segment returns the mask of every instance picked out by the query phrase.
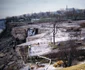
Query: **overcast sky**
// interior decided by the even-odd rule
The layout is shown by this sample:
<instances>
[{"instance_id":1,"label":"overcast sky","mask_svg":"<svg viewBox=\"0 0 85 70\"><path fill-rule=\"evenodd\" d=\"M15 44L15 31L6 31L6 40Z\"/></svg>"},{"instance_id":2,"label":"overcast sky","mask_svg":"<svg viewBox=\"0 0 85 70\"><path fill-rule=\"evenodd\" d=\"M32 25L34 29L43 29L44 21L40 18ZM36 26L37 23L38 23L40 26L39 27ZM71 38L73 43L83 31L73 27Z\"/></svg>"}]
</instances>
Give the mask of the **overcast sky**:
<instances>
[{"instance_id":1,"label":"overcast sky","mask_svg":"<svg viewBox=\"0 0 85 70\"><path fill-rule=\"evenodd\" d=\"M54 11L61 9L65 8L63 9L65 9L67 4L68 8L72 8L72 7L76 8L80 8L85 9L85 0L0 0L0 18L3 18L9 16L13 16L25 14L30 13L39 12Z\"/></svg>"}]
</instances>

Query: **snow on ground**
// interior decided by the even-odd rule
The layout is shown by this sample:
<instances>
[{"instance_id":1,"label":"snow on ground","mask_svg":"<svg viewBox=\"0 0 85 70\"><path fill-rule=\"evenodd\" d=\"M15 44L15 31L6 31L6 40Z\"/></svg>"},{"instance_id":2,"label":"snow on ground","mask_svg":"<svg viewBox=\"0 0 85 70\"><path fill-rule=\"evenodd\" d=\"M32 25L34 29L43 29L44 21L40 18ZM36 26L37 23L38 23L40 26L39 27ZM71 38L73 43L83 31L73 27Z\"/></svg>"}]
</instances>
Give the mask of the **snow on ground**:
<instances>
[{"instance_id":1,"label":"snow on ground","mask_svg":"<svg viewBox=\"0 0 85 70\"><path fill-rule=\"evenodd\" d=\"M51 52L51 47L48 46L48 44L42 44L44 45L41 45L37 46L39 45L33 46L32 45L30 52L30 56L34 56L46 54L50 52ZM28 51L28 53L29 53L29 52Z\"/></svg>"},{"instance_id":2,"label":"snow on ground","mask_svg":"<svg viewBox=\"0 0 85 70\"><path fill-rule=\"evenodd\" d=\"M17 46L31 45L31 48L30 51L28 53L31 53L29 54L30 56L44 55L44 54L47 54L50 53L53 50L51 48L49 45L50 42L53 42L53 33L51 32L51 33L49 33L50 34L46 33L46 35L44 37L41 37L40 39L37 39L32 41L29 41L29 42L24 43ZM55 36L55 42L61 42L61 41L66 41L69 40L69 36L68 36L68 33L65 32L62 32L62 30L58 30ZM39 37L41 36L41 33L40 36L38 35ZM38 44L38 45L35 45L35 44ZM48 35L47 34L48 34Z\"/></svg>"},{"instance_id":3,"label":"snow on ground","mask_svg":"<svg viewBox=\"0 0 85 70\"><path fill-rule=\"evenodd\" d=\"M19 45L17 46L26 45L31 45L36 43L37 45L37 43L42 44L48 43L47 44L50 42L53 42L53 33L52 32L50 33L48 34L47 32L46 35L43 34L45 34L45 33L39 35L36 36L38 36L42 38L40 38L32 41L30 41ZM60 30L58 30L55 36L55 42L65 41L69 40L69 34L65 32L63 32ZM45 35L43 36L45 37L41 37L41 36ZM34 37L34 36L33 35L33 37Z\"/></svg>"},{"instance_id":4,"label":"snow on ground","mask_svg":"<svg viewBox=\"0 0 85 70\"><path fill-rule=\"evenodd\" d=\"M37 35L36 37L40 36L39 37L42 37L42 38L34 40L29 42L24 43L17 46L31 45L31 50L29 52L30 53L30 56L38 56L38 55L42 55L51 52L51 47L47 45L49 44L49 42L53 42L53 32L50 32L50 34L48 34L46 33L46 35L43 34ZM64 29L58 29L55 36L55 42L61 42L61 41L66 41L70 39L70 37L69 37L69 33L66 33ZM34 70L45 70L48 67L48 69L47 70L58 70L61 69L62 67L59 68L54 68L53 65L51 65L48 67L48 65L45 66L45 68L44 67L41 67L42 68L34 69ZM23 69L20 70L28 70L28 66L24 67ZM76 38L73 38L73 39L76 39ZM35 45L35 44L38 44L38 45ZM66 25L64 25L65 27ZM44 35L44 37L42 37ZM69 26L68 27L69 27ZM64 30L64 31L63 30ZM39 44L38 43L39 43Z\"/></svg>"},{"instance_id":5,"label":"snow on ground","mask_svg":"<svg viewBox=\"0 0 85 70\"><path fill-rule=\"evenodd\" d=\"M24 66L26 67L19 69L22 70L28 70L29 66Z\"/></svg>"},{"instance_id":6,"label":"snow on ground","mask_svg":"<svg viewBox=\"0 0 85 70\"><path fill-rule=\"evenodd\" d=\"M17 46L31 45L30 56L43 55L43 54L46 54L51 52L51 47L49 45L50 42L53 42L53 33L51 32L50 33L48 32L47 33L43 33L36 36L35 37L41 37L41 38L21 44ZM61 42L61 41L66 41L70 39L70 37L69 37L69 33L65 32L65 30L64 29L58 29L55 36L55 42ZM74 40L74 39L78 39L76 37L71 38L72 39ZM37 45L35 45L36 43ZM47 34L45 35L45 34ZM45 36L43 37L43 36ZM83 39L81 38L81 39ZM49 33L49 34L48 33ZM48 34L48 35L47 35ZM34 37L34 36L33 36Z\"/></svg>"}]
</instances>

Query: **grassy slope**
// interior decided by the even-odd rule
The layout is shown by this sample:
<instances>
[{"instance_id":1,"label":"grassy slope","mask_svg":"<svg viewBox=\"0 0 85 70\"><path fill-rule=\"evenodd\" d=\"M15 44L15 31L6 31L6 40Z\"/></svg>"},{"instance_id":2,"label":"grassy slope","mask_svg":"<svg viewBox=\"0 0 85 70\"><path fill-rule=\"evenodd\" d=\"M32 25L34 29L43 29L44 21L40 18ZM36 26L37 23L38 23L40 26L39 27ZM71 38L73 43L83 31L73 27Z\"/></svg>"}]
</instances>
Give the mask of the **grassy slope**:
<instances>
[{"instance_id":1,"label":"grassy slope","mask_svg":"<svg viewBox=\"0 0 85 70\"><path fill-rule=\"evenodd\" d=\"M61 69L62 70L85 70L85 64L78 64L80 65L76 65L69 67Z\"/></svg>"}]
</instances>

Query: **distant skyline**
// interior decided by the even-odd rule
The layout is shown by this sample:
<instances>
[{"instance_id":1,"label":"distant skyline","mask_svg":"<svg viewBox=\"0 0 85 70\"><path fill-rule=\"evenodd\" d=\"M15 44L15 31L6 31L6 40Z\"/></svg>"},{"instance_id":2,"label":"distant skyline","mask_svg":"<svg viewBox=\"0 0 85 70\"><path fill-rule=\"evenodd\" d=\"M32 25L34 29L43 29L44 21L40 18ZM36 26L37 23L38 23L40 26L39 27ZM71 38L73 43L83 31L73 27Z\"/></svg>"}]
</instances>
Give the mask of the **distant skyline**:
<instances>
[{"instance_id":1,"label":"distant skyline","mask_svg":"<svg viewBox=\"0 0 85 70\"><path fill-rule=\"evenodd\" d=\"M4 18L10 16L15 16L24 14L33 13L43 12L50 11L56 11L61 9L65 9L67 5L69 7L67 8L71 8L75 7L73 8L85 9L85 0L0 0L0 18Z\"/></svg>"}]
</instances>

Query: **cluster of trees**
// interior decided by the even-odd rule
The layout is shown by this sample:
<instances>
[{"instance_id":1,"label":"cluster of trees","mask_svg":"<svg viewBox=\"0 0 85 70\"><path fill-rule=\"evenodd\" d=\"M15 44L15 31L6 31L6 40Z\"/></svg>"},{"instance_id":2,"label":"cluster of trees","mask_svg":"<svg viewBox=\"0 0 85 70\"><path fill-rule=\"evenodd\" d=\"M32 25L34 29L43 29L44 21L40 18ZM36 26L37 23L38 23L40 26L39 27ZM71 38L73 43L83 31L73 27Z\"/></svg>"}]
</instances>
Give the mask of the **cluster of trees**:
<instances>
[{"instance_id":1,"label":"cluster of trees","mask_svg":"<svg viewBox=\"0 0 85 70\"><path fill-rule=\"evenodd\" d=\"M25 21L30 22L31 22L31 19L41 19L46 18L47 21L47 18L52 18L56 19L54 18L58 19L62 19L66 20L67 19L78 20L85 19L85 10L84 9L80 9L70 8L71 9L64 10L60 10L53 12L43 12L30 14L26 14L19 16L8 17L6 18L8 21L9 22L27 22ZM48 19L48 21L49 21L49 20Z\"/></svg>"},{"instance_id":2,"label":"cluster of trees","mask_svg":"<svg viewBox=\"0 0 85 70\"><path fill-rule=\"evenodd\" d=\"M77 20L81 20L85 19L85 10L83 9L84 10L80 9L74 9L74 8L70 11L66 11L65 13L65 17L66 15L67 19Z\"/></svg>"}]
</instances>

